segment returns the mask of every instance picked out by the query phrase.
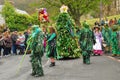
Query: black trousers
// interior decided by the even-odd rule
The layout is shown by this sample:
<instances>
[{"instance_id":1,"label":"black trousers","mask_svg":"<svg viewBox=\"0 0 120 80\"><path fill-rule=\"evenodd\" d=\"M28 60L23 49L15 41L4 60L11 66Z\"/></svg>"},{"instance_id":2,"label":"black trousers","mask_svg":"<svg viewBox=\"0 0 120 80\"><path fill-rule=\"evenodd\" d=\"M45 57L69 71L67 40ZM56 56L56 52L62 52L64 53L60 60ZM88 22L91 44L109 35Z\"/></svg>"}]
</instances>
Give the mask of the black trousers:
<instances>
[{"instance_id":1,"label":"black trousers","mask_svg":"<svg viewBox=\"0 0 120 80\"><path fill-rule=\"evenodd\" d=\"M11 48L10 47L6 47L5 46L3 55L7 55L11 53Z\"/></svg>"},{"instance_id":2,"label":"black trousers","mask_svg":"<svg viewBox=\"0 0 120 80\"><path fill-rule=\"evenodd\" d=\"M2 48L4 51L4 46L0 46L0 57L1 55Z\"/></svg>"}]
</instances>

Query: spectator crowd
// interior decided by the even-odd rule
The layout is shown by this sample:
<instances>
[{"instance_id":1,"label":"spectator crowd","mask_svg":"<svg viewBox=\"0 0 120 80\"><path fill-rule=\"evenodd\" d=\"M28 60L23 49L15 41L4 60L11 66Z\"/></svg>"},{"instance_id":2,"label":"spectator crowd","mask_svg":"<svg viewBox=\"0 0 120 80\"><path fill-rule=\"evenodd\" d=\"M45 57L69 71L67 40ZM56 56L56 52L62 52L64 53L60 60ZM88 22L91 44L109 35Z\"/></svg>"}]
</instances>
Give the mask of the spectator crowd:
<instances>
[{"instance_id":1,"label":"spectator crowd","mask_svg":"<svg viewBox=\"0 0 120 80\"><path fill-rule=\"evenodd\" d=\"M27 43L26 42L30 33L30 30L26 30L25 32L21 32L15 31L11 32L9 31L11 30L7 29L3 31L4 32L0 34L0 57L6 56L4 57L11 55L24 54L25 49L27 45Z\"/></svg>"}]
</instances>

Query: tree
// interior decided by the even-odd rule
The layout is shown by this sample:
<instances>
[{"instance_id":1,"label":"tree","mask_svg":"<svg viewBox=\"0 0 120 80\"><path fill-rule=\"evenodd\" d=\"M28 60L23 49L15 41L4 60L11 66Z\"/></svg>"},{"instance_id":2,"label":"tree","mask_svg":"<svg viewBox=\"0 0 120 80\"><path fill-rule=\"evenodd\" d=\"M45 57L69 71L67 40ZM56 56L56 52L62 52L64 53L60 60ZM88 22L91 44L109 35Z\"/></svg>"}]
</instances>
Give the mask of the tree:
<instances>
[{"instance_id":1,"label":"tree","mask_svg":"<svg viewBox=\"0 0 120 80\"><path fill-rule=\"evenodd\" d=\"M8 27L9 25L9 28L14 25L11 25L15 23L14 17L15 18L14 14L15 16L15 8L6 0L3 8L2 9L2 15L4 18L7 25Z\"/></svg>"},{"instance_id":2,"label":"tree","mask_svg":"<svg viewBox=\"0 0 120 80\"><path fill-rule=\"evenodd\" d=\"M31 15L32 19L32 24L39 24L40 26L40 22L38 18L38 12L35 12L35 13Z\"/></svg>"},{"instance_id":3,"label":"tree","mask_svg":"<svg viewBox=\"0 0 120 80\"><path fill-rule=\"evenodd\" d=\"M24 14L20 14L16 12L14 7L9 1L5 0L5 2L4 6L2 10L2 16L4 17L6 24L10 29L10 30L14 31L12 30L18 30L22 31L26 29L27 28L29 23L31 23L32 17L28 15Z\"/></svg>"},{"instance_id":4,"label":"tree","mask_svg":"<svg viewBox=\"0 0 120 80\"><path fill-rule=\"evenodd\" d=\"M94 10L99 9L100 0L53 0L55 1L51 0L43 0L46 2L50 5L55 6L60 8L61 5L64 4L68 6L69 8L69 12L71 16L72 16L75 21L75 22L79 27L80 23L80 17L85 14L89 13L89 12ZM103 3L106 4L110 2L110 0L102 0Z\"/></svg>"}]
</instances>

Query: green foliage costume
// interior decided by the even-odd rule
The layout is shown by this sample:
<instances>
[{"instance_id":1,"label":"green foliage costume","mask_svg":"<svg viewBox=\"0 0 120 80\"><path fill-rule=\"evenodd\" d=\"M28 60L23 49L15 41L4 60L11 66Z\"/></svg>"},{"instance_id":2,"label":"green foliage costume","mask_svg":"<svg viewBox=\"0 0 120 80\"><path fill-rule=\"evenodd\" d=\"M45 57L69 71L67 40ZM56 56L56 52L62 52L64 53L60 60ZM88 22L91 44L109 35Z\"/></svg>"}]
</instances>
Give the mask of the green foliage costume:
<instances>
[{"instance_id":1,"label":"green foliage costume","mask_svg":"<svg viewBox=\"0 0 120 80\"><path fill-rule=\"evenodd\" d=\"M106 26L102 28L102 35L106 44L107 44L108 49L107 52L110 52L110 45L111 33L112 32L111 28L107 25L104 25Z\"/></svg>"},{"instance_id":2,"label":"green foliage costume","mask_svg":"<svg viewBox=\"0 0 120 80\"><path fill-rule=\"evenodd\" d=\"M75 30L73 22L71 18L68 13L64 12L62 13L60 13L59 17L58 17L56 25L57 25L56 29L57 29L58 36L57 41L57 54L58 52L57 56L61 56L63 58L73 58L80 57L80 49L78 48L77 41L75 37Z\"/></svg>"},{"instance_id":3,"label":"green foliage costume","mask_svg":"<svg viewBox=\"0 0 120 80\"><path fill-rule=\"evenodd\" d=\"M113 56L118 55L120 55L119 45L118 47L119 41L117 31L117 26L113 26L112 29L113 30L111 36L111 40L112 52Z\"/></svg>"},{"instance_id":4,"label":"green foliage costume","mask_svg":"<svg viewBox=\"0 0 120 80\"><path fill-rule=\"evenodd\" d=\"M91 29L90 29L88 24L85 22L83 24L84 28L80 31L80 35L79 39L80 47L82 51L83 61L83 63L88 64L90 64L90 55L93 51L93 44L95 44L95 39L94 34Z\"/></svg>"},{"instance_id":5,"label":"green foliage costume","mask_svg":"<svg viewBox=\"0 0 120 80\"><path fill-rule=\"evenodd\" d=\"M43 40L43 34L39 27L40 26L34 25L33 28L32 34L31 34L29 39L28 40L28 44L30 40L30 49L32 50L31 54L30 58L31 57L32 71L32 75L35 76L43 76L44 75L41 62L41 58L43 55L44 50L43 47L43 42L42 44Z\"/></svg>"},{"instance_id":6,"label":"green foliage costume","mask_svg":"<svg viewBox=\"0 0 120 80\"><path fill-rule=\"evenodd\" d=\"M120 48L120 30L116 33L118 33L118 37L119 43L119 50Z\"/></svg>"}]
</instances>

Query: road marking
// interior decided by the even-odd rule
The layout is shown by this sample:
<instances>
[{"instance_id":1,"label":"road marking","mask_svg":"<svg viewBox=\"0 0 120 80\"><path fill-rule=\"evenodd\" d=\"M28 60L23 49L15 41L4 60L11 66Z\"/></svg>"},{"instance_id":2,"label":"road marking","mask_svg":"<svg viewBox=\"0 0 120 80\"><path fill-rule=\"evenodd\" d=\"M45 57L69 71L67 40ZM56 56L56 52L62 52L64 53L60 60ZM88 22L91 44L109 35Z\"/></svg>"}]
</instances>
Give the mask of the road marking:
<instances>
[{"instance_id":1,"label":"road marking","mask_svg":"<svg viewBox=\"0 0 120 80\"><path fill-rule=\"evenodd\" d=\"M115 58L111 56L106 56L109 58L118 62L120 62L120 60Z\"/></svg>"}]
</instances>

